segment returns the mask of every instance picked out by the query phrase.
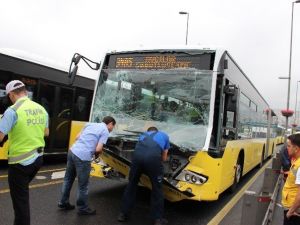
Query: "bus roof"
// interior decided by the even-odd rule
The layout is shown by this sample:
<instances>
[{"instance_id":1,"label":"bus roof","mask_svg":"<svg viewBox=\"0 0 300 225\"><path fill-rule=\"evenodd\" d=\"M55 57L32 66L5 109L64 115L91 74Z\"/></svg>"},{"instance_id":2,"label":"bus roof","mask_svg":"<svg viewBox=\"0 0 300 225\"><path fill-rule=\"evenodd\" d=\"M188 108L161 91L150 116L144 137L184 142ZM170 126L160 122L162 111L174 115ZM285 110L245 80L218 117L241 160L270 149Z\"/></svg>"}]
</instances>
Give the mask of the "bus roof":
<instances>
[{"instance_id":1,"label":"bus roof","mask_svg":"<svg viewBox=\"0 0 300 225\"><path fill-rule=\"evenodd\" d=\"M67 72L66 68L62 65L55 61L49 58L44 57L40 55L23 51L21 50L6 48L0 48L0 54L1 54L24 60L30 62L45 66L49 67L63 71Z\"/></svg>"},{"instance_id":2,"label":"bus roof","mask_svg":"<svg viewBox=\"0 0 300 225\"><path fill-rule=\"evenodd\" d=\"M52 60L33 54L27 53L23 51L18 50L1 48L0 51L0 70L12 72L31 77L40 78L51 81L56 82L65 83L63 84L68 84L67 70L63 68L63 66L56 63ZM74 86L86 88L93 90L94 88L95 80L78 74L78 79L75 79Z\"/></svg>"},{"instance_id":3,"label":"bus roof","mask_svg":"<svg viewBox=\"0 0 300 225\"><path fill-rule=\"evenodd\" d=\"M109 54L120 53L136 52L137 51L141 52L158 51L178 51L183 50L181 51L188 50L193 50L197 51L201 50L216 51L225 51L223 48L214 46L206 47L208 46L194 45L174 45L176 46L171 46L157 47L159 46L151 47L140 47L124 49L120 49L112 50L108 52Z\"/></svg>"}]
</instances>

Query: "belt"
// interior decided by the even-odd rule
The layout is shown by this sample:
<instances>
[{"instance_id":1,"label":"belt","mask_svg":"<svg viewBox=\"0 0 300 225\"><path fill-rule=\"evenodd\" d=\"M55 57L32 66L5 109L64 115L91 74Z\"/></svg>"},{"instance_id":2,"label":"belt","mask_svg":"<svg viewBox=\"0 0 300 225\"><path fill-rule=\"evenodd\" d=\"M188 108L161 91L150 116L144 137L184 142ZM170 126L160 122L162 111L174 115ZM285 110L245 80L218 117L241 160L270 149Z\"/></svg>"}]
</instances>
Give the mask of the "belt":
<instances>
[{"instance_id":1,"label":"belt","mask_svg":"<svg viewBox=\"0 0 300 225\"><path fill-rule=\"evenodd\" d=\"M37 153L39 153L37 154L43 153L44 148L43 147L39 147L37 148L32 150L21 155L12 157L10 155L8 158L8 163L11 164L16 163L25 159Z\"/></svg>"}]
</instances>

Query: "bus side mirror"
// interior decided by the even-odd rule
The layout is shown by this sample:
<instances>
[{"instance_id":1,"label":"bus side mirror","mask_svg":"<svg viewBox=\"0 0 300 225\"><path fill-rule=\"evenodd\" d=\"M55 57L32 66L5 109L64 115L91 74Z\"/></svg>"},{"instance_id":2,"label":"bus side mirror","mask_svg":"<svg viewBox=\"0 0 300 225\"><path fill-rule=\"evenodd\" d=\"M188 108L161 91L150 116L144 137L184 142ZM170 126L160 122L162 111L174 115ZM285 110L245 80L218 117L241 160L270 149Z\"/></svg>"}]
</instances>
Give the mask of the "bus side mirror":
<instances>
[{"instance_id":1,"label":"bus side mirror","mask_svg":"<svg viewBox=\"0 0 300 225\"><path fill-rule=\"evenodd\" d=\"M224 92L225 94L230 96L235 95L236 86L234 85L228 85L224 86Z\"/></svg>"},{"instance_id":2,"label":"bus side mirror","mask_svg":"<svg viewBox=\"0 0 300 225\"><path fill-rule=\"evenodd\" d=\"M79 62L81 58L81 55L79 54L76 55L75 53L72 59L72 63L73 61L76 66Z\"/></svg>"},{"instance_id":3,"label":"bus side mirror","mask_svg":"<svg viewBox=\"0 0 300 225\"><path fill-rule=\"evenodd\" d=\"M228 111L235 112L237 107L237 98L234 96L229 96L229 98L226 109Z\"/></svg>"},{"instance_id":4,"label":"bus side mirror","mask_svg":"<svg viewBox=\"0 0 300 225\"><path fill-rule=\"evenodd\" d=\"M98 70L100 67L100 63L95 62L77 53L75 53L72 58L71 63L69 69L68 78L69 76L69 85L72 85L74 81L76 74L77 76L78 64L81 58L92 70ZM71 69L74 64L74 66L72 70ZM94 67L92 66L93 64L94 66Z\"/></svg>"},{"instance_id":5,"label":"bus side mirror","mask_svg":"<svg viewBox=\"0 0 300 225\"><path fill-rule=\"evenodd\" d=\"M69 84L72 85L74 81L77 74L78 66L79 65L75 65L72 70L69 74L68 78L69 76Z\"/></svg>"},{"instance_id":6,"label":"bus side mirror","mask_svg":"<svg viewBox=\"0 0 300 225\"><path fill-rule=\"evenodd\" d=\"M237 100L238 90L235 85L226 85L224 88L224 92L227 96L228 94L228 100L227 105L226 107L227 111L235 112L237 107Z\"/></svg>"},{"instance_id":7,"label":"bus side mirror","mask_svg":"<svg viewBox=\"0 0 300 225\"><path fill-rule=\"evenodd\" d=\"M237 99L237 95L238 93L236 88L234 91L234 93L231 97L231 101L235 103L236 103Z\"/></svg>"}]
</instances>

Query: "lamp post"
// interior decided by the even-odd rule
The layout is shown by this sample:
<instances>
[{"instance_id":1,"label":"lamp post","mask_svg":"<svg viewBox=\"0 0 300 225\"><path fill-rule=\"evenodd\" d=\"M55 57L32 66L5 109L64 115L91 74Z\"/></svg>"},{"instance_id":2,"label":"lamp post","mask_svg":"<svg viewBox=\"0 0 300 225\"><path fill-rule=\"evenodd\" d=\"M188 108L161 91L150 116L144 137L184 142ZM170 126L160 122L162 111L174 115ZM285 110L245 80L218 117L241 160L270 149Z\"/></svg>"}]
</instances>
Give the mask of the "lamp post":
<instances>
[{"instance_id":1,"label":"lamp post","mask_svg":"<svg viewBox=\"0 0 300 225\"><path fill-rule=\"evenodd\" d=\"M296 94L295 109L294 124L297 124L297 103L298 89L298 84L300 81L300 80L298 81L297 82Z\"/></svg>"},{"instance_id":2,"label":"lamp post","mask_svg":"<svg viewBox=\"0 0 300 225\"><path fill-rule=\"evenodd\" d=\"M290 92L291 73L292 54L292 49L293 33L293 20L294 8L294 4L300 2L300 0L298 0L293 2L292 3L292 9L291 22L291 26L290 43L290 47L289 64L289 73L287 78L283 77L279 78L282 79L288 79L288 85L287 102L287 109L285 110L289 111ZM286 132L288 129L288 116L286 116Z\"/></svg>"},{"instance_id":3,"label":"lamp post","mask_svg":"<svg viewBox=\"0 0 300 225\"><path fill-rule=\"evenodd\" d=\"M186 44L187 46L188 38L188 29L189 17L189 13L188 12L180 11L179 14L183 15L187 15L187 19L186 34ZM297 0L299 1L300 1L300 0Z\"/></svg>"}]
</instances>

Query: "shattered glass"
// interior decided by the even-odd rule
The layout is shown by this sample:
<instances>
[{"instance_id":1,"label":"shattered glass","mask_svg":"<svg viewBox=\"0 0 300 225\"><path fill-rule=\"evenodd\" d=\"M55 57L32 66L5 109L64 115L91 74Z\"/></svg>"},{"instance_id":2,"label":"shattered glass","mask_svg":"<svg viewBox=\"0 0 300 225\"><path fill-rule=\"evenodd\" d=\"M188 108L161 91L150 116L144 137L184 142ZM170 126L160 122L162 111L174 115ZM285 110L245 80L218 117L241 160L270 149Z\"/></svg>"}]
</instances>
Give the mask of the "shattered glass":
<instances>
[{"instance_id":1,"label":"shattered glass","mask_svg":"<svg viewBox=\"0 0 300 225\"><path fill-rule=\"evenodd\" d=\"M200 150L204 145L207 133L209 116L209 107L211 95L212 81L212 71L194 69L191 68L187 69L151 70L128 70L108 69L102 70L100 79L98 85L92 113L92 121L99 122L103 117L108 115L112 116L116 119L117 124L111 136L115 136L137 133L146 131L148 127L155 126L169 135L172 143L180 148L196 151Z\"/></svg>"}]
</instances>

